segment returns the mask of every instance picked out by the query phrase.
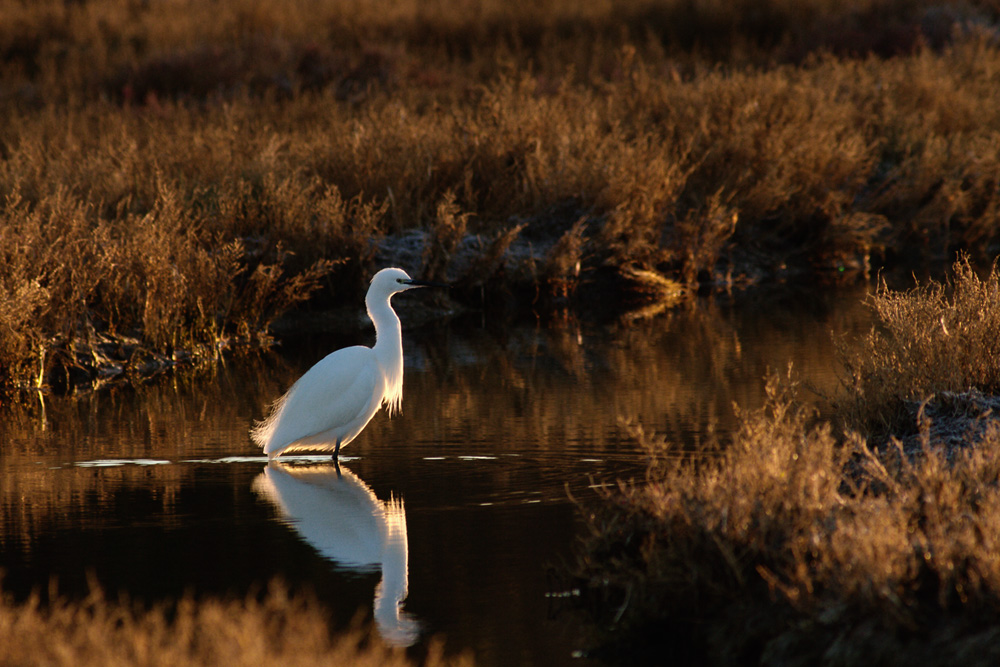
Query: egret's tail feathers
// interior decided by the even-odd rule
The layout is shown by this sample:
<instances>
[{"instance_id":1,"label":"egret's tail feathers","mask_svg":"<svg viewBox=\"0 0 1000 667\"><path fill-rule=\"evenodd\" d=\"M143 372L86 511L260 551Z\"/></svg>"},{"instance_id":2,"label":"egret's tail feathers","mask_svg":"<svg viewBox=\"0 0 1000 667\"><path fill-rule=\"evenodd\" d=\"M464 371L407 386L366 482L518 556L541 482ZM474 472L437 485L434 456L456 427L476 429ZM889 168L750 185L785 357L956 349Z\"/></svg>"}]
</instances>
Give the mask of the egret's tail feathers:
<instances>
[{"instance_id":1,"label":"egret's tail feathers","mask_svg":"<svg viewBox=\"0 0 1000 667\"><path fill-rule=\"evenodd\" d=\"M276 400L272 403L270 414L263 421L256 421L250 432L251 439L260 447L264 449L265 453L270 453L273 436L285 404L288 394L286 394Z\"/></svg>"},{"instance_id":2,"label":"egret's tail feathers","mask_svg":"<svg viewBox=\"0 0 1000 667\"><path fill-rule=\"evenodd\" d=\"M269 439L270 433L269 425L267 420L260 421L256 421L250 431L250 437L255 444L260 447L265 447Z\"/></svg>"}]
</instances>

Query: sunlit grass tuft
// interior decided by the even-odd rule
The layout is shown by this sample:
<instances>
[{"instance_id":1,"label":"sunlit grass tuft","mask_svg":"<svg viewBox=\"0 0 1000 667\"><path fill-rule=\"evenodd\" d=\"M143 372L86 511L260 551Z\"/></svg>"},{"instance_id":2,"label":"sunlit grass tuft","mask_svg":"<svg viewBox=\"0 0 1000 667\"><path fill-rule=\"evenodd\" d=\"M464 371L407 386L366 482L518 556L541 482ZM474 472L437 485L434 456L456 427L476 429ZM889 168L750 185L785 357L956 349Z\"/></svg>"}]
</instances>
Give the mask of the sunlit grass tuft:
<instances>
[{"instance_id":1,"label":"sunlit grass tuft","mask_svg":"<svg viewBox=\"0 0 1000 667\"><path fill-rule=\"evenodd\" d=\"M850 427L875 434L907 433L917 427L912 405L934 398L935 394L976 391L988 394L1000 393L1000 275L995 264L986 276L981 278L966 256L955 263L950 281L943 284L932 280L907 292L895 292L882 285L870 301L878 323L859 346L849 347L842 342L849 399L843 405Z\"/></svg>"},{"instance_id":2,"label":"sunlit grass tuft","mask_svg":"<svg viewBox=\"0 0 1000 667\"><path fill-rule=\"evenodd\" d=\"M42 606L36 596L19 605L6 598L0 601L0 632L5 637L0 649L0 663L7 665L138 666L253 665L288 665L403 666L417 663L401 649L391 648L358 627L339 635L332 635L324 608L309 597L291 595L282 586L272 585L261 599L229 600L184 598L174 606L145 609L123 600L110 601L96 588L85 601L58 600ZM444 657L440 644L432 642L424 662L428 665L472 665L467 657Z\"/></svg>"}]
</instances>

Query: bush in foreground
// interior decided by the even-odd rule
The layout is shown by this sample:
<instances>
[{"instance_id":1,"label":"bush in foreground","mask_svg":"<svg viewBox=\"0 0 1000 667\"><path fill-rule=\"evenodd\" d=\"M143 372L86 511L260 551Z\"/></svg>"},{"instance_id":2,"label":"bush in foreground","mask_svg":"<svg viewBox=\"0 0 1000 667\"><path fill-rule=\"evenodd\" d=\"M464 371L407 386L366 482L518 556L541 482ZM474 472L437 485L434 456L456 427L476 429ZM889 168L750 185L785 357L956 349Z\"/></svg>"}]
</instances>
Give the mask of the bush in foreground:
<instances>
[{"instance_id":1,"label":"bush in foreground","mask_svg":"<svg viewBox=\"0 0 1000 667\"><path fill-rule=\"evenodd\" d=\"M937 401L937 420L961 420L965 437L945 441L926 419L906 441L882 438L876 447L854 431L842 434L797 402L792 384L770 381L766 408L741 415L742 425L721 453L683 456L650 442L653 463L646 481L606 492L603 507L590 516L590 529L577 568L583 604L598 624L603 655L631 658L638 654L669 655L679 651L720 664L743 662L774 664L995 664L1000 656L1000 425L987 411L971 412L967 406L990 401L967 385L955 386L953 365L914 355L908 363L936 368L923 385L895 384L899 403L945 386L969 392L968 400ZM867 340L880 352L872 357L901 372L906 344L939 324L939 306L947 302L946 323L956 331L973 329L998 304L962 297L996 283L996 271L981 282L965 263L958 263L950 300L935 286L902 295L882 290L873 299L882 328L888 313L910 312L908 334L886 339L875 333ZM982 340L982 346L967 351L970 359L988 352L995 341ZM936 402L911 407L914 424ZM997 376L975 376L972 380L989 387Z\"/></svg>"},{"instance_id":2,"label":"bush in foreground","mask_svg":"<svg viewBox=\"0 0 1000 667\"><path fill-rule=\"evenodd\" d=\"M83 602L60 600L41 607L37 597L19 605L6 598L0 600L0 665L88 666L192 666L227 665L238 666L283 665L298 666L325 665L402 667L416 663L402 649L389 648L358 628L332 637L324 610L312 599L290 596L281 586L273 585L261 600L183 599L171 610L160 607L145 610L122 601L108 601L97 589ZM443 657L439 644L432 644L424 665L471 665L471 659Z\"/></svg>"},{"instance_id":3,"label":"bush in foreground","mask_svg":"<svg viewBox=\"0 0 1000 667\"><path fill-rule=\"evenodd\" d=\"M841 354L845 366L848 397L840 407L849 427L874 435L903 434L912 431L916 422L913 417L914 405L933 397L944 398L947 393L966 392L973 388L988 395L1000 394L1000 276L995 265L986 277L981 279L967 257L955 262L952 279L944 284L934 281L918 286L907 292L895 292L882 285L870 300L878 323L860 344L852 348L843 342Z\"/></svg>"}]
</instances>

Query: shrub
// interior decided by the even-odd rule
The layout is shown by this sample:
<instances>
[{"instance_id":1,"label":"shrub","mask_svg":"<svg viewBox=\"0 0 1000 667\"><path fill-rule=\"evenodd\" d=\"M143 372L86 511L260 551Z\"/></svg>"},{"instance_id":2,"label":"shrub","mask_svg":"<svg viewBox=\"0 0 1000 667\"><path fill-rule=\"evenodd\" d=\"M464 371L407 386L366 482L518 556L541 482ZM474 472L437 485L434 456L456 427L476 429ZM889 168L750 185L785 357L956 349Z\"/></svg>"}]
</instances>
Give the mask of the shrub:
<instances>
[{"instance_id":1,"label":"shrub","mask_svg":"<svg viewBox=\"0 0 1000 667\"><path fill-rule=\"evenodd\" d=\"M954 263L952 279L946 284L931 281L906 292L894 292L882 284L870 300L877 322L862 343L852 349L842 342L848 396L841 409L849 427L882 436L896 432L910 433L917 427L911 407L942 392L966 392L973 389L989 394L1000 392L1000 278L995 264L985 278L980 278L967 256Z\"/></svg>"},{"instance_id":2,"label":"shrub","mask_svg":"<svg viewBox=\"0 0 1000 667\"><path fill-rule=\"evenodd\" d=\"M834 418L864 430L842 432L796 399L794 383L769 380L767 406L756 412L737 412L740 425L730 442L693 453L678 452L638 432L652 455L647 480L604 490L601 506L589 515L589 530L574 571L584 607L596 623L601 654L628 661L639 655L662 655L680 643L699 660L722 664L741 662L848 665L862 660L886 664L952 664L957 654L970 664L993 664L999 656L994 641L1000 614L1000 425L993 416L997 387L996 336L997 272L980 279L965 258L955 264L951 285L930 284L901 294L882 288L871 298L879 323L848 360L849 395ZM908 420L906 441L888 437L902 413Z\"/></svg>"}]
</instances>

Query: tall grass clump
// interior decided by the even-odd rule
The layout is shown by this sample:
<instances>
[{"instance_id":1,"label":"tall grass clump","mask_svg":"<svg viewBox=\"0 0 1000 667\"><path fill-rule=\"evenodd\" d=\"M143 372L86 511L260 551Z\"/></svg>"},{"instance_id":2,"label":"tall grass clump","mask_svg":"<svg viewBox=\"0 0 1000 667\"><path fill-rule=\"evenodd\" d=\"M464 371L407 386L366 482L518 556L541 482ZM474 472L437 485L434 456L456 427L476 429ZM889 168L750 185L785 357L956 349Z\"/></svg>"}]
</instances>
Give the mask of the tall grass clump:
<instances>
[{"instance_id":1,"label":"tall grass clump","mask_svg":"<svg viewBox=\"0 0 1000 667\"><path fill-rule=\"evenodd\" d=\"M933 285L902 294L881 289L872 299L879 319L876 330L861 346L875 346L861 381L847 386L854 393L899 375L875 397L858 392L844 410L871 399L870 416L883 412L882 423L890 423L896 401L952 390L942 410L921 412L918 436L907 441L862 431L843 431L801 403L791 380L769 380L767 405L758 412L737 412L741 424L730 441L700 454L674 452L666 444L644 436L652 460L647 479L603 491L601 505L589 515L589 529L575 571L580 606L595 623L597 654L626 662L641 657L684 654L693 662L791 664L995 664L1000 614L1000 425L990 411L995 380L988 361L981 372L972 370L993 348L989 310L995 306L996 271L982 281L964 260L956 264L951 286ZM964 353L951 358L923 338L942 324L951 332L965 332ZM959 391L972 392L964 401L954 397ZM849 376L860 379L853 365Z\"/></svg>"},{"instance_id":2,"label":"tall grass clump","mask_svg":"<svg viewBox=\"0 0 1000 667\"><path fill-rule=\"evenodd\" d=\"M850 347L842 343L849 397L842 406L850 427L869 433L885 435L915 430L914 406L935 397L973 391L995 396L1000 390L1000 275L995 264L983 278L965 256L954 264L951 278L945 283L930 281L907 292L895 292L882 284L870 300L877 322L859 346Z\"/></svg>"},{"instance_id":3,"label":"tall grass clump","mask_svg":"<svg viewBox=\"0 0 1000 667\"><path fill-rule=\"evenodd\" d=\"M273 584L261 599L230 600L185 598L170 607L158 606L147 610L126 600L110 601L97 589L82 601L59 599L42 606L36 596L19 605L6 597L0 600L0 629L6 639L0 647L0 663L7 665L137 666L254 665L410 665L416 663L402 650L388 647L358 627L340 635L332 635L324 609L308 597L292 596L283 588ZM425 659L425 665L472 664L468 658L444 657L439 644L432 644Z\"/></svg>"},{"instance_id":4,"label":"tall grass clump","mask_svg":"<svg viewBox=\"0 0 1000 667\"><path fill-rule=\"evenodd\" d=\"M117 221L102 220L92 205L67 193L58 193L32 205L14 192L0 207L0 256L6 268L0 275L0 344L0 374L4 384L73 385L74 374L93 379L103 373L124 373L158 358L163 366L171 360L214 354L231 337L254 338L265 334L268 322L289 306L306 298L331 265L325 259L294 275L285 275L286 254L279 249L268 256L239 239L225 240L203 232L199 219L180 206L174 190L163 184L146 214L130 214Z\"/></svg>"}]
</instances>

